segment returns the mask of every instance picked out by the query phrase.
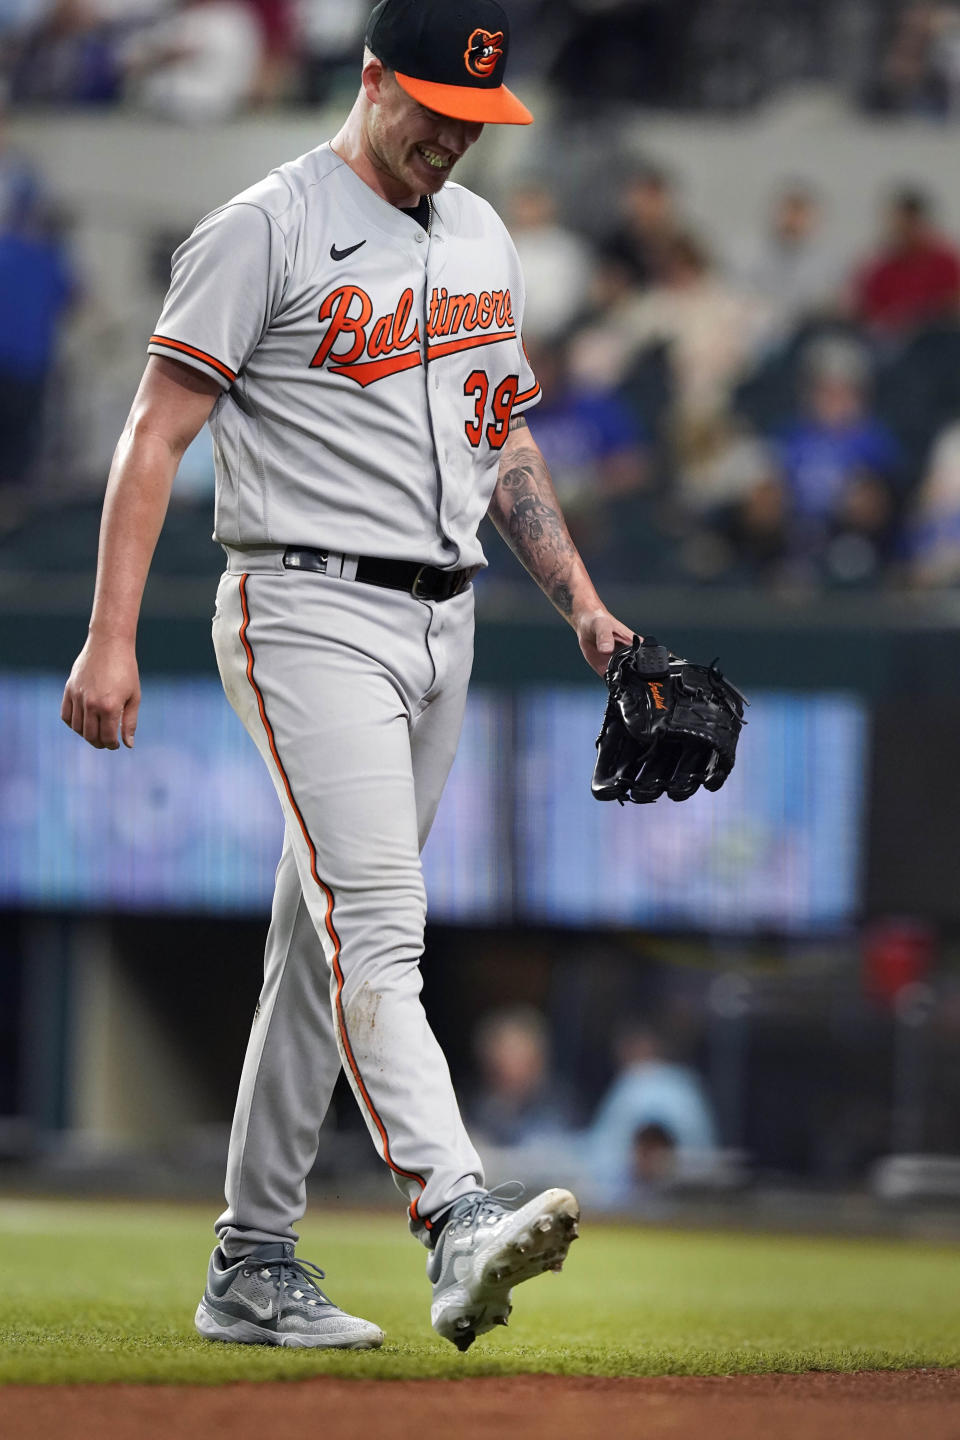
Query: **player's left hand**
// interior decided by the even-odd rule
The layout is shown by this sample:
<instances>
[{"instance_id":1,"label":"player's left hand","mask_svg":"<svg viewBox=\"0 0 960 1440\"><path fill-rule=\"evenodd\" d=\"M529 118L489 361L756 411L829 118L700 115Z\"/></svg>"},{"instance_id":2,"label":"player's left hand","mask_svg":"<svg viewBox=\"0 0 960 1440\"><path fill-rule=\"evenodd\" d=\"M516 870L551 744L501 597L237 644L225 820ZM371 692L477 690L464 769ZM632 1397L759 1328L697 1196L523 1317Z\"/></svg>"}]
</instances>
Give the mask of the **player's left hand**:
<instances>
[{"instance_id":1,"label":"player's left hand","mask_svg":"<svg viewBox=\"0 0 960 1440\"><path fill-rule=\"evenodd\" d=\"M597 744L597 757L591 789L596 800L647 804L666 793L672 801L684 801L700 789L719 791L734 765L738 740L744 723L745 696L719 671L716 660L708 666L678 658L649 635L642 645L638 637L630 646L616 651L606 672L609 698Z\"/></svg>"},{"instance_id":2,"label":"player's left hand","mask_svg":"<svg viewBox=\"0 0 960 1440\"><path fill-rule=\"evenodd\" d=\"M618 620L603 608L580 616L575 627L581 650L588 663L599 676L603 677L614 649L618 646L632 644L635 631Z\"/></svg>"}]
</instances>

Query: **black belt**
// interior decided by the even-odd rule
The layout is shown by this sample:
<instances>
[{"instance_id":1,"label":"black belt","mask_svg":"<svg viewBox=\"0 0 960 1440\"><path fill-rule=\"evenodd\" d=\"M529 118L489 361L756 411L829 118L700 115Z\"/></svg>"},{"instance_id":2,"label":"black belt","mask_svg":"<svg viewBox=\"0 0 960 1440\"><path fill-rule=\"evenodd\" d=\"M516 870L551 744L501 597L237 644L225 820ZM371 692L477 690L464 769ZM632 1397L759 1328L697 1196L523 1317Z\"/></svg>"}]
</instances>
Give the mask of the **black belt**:
<instances>
[{"instance_id":1,"label":"black belt","mask_svg":"<svg viewBox=\"0 0 960 1440\"><path fill-rule=\"evenodd\" d=\"M371 557L359 557L354 579L360 582L408 592L416 598L433 601L443 601L461 594L468 586L481 567L476 566L455 570L444 570L428 564ZM329 554L321 550L301 547L288 547L283 554L283 567L323 574L327 574Z\"/></svg>"}]
</instances>

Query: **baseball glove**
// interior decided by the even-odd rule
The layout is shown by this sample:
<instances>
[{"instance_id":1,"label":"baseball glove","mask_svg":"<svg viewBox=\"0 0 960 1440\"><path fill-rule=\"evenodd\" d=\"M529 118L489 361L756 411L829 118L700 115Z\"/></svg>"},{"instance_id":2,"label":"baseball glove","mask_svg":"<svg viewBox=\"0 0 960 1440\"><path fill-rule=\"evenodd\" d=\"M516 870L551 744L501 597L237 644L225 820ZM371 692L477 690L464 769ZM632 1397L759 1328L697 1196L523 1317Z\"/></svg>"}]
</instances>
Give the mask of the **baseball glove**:
<instances>
[{"instance_id":1,"label":"baseball glove","mask_svg":"<svg viewBox=\"0 0 960 1440\"><path fill-rule=\"evenodd\" d=\"M743 723L745 697L720 673L715 661L707 668L674 656L651 635L642 642L635 636L632 645L616 648L605 671L609 697L597 746L597 759L591 787L595 799L652 803L665 793L676 802L688 799L701 785L710 792L720 789L733 767L737 743Z\"/></svg>"}]
</instances>

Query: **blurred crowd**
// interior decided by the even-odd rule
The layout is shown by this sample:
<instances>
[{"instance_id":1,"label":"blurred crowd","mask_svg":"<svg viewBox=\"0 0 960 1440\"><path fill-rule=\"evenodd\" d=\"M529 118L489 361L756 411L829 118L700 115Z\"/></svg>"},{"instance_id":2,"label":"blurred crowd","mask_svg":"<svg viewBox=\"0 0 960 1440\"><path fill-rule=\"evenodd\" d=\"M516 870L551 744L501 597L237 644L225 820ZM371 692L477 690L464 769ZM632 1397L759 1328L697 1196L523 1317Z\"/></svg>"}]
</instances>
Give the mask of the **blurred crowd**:
<instances>
[{"instance_id":1,"label":"blurred crowd","mask_svg":"<svg viewBox=\"0 0 960 1440\"><path fill-rule=\"evenodd\" d=\"M688 1185L723 1185L730 1173L730 1154L721 1150L716 1122L703 1080L696 1069L672 1056L666 1039L639 1017L620 1024L613 1046L613 1075L599 1101L588 1114L552 1044L550 1029L542 1012L529 1004L491 1010L481 1019L474 1033L475 1084L467 1089L463 1103L470 1127L491 1171L520 1174L527 1183L536 1184L557 1167L576 1180L578 1192L595 1208L656 1214L673 1191Z\"/></svg>"},{"instance_id":2,"label":"blurred crowd","mask_svg":"<svg viewBox=\"0 0 960 1440\"><path fill-rule=\"evenodd\" d=\"M737 112L797 84L825 84L865 109L947 119L960 113L960 4L955 0L833 0L830 5L804 0L510 0L514 78L528 69L550 85L569 107L589 111L623 104ZM352 73L371 0L6 0L0 11L0 66L15 104L106 105L125 103L174 120L199 123L262 105L323 101L341 74Z\"/></svg>"},{"instance_id":3,"label":"blurred crowd","mask_svg":"<svg viewBox=\"0 0 960 1440\"><path fill-rule=\"evenodd\" d=\"M907 114L929 119L946 119L960 115L960 6L928 0L914 0L896 12L864 96L867 108L882 113Z\"/></svg>"},{"instance_id":4,"label":"blurred crowd","mask_svg":"<svg viewBox=\"0 0 960 1440\"><path fill-rule=\"evenodd\" d=\"M2 67L10 101L17 106L108 106L124 104L160 118L194 125L226 118L248 109L285 102L306 103L324 100L340 67L354 67L369 8L365 0L10 0L0 20Z\"/></svg>"},{"instance_id":5,"label":"blurred crowd","mask_svg":"<svg viewBox=\"0 0 960 1440\"><path fill-rule=\"evenodd\" d=\"M599 581L759 585L790 591L886 585L920 588L960 583L960 240L941 223L935 194L908 180L879 196L875 236L856 257L840 257L831 237L831 205L812 179L787 177L735 237L692 222L680 177L650 156L622 166L604 204L584 204L575 165L516 179L497 199L520 252L527 282L524 338L545 397L530 417L577 542ZM0 21L9 103L135 104L165 119L202 123L282 99L321 101L342 78L352 91L368 0L8 0ZM5 140L0 107L0 527L37 470L60 331L82 292L72 270L63 219L33 166ZM948 116L960 91L949 66L960 63L959 6L910 3L889 6L865 102L880 110ZM550 12L599 64L614 31L654 55L675 34L657 2L595 5L569 0ZM514 0L518 64L544 71L529 38L547 26L539 0ZM493 577L513 575L512 560L494 540L487 547ZM560 84L562 44L549 71ZM747 0L728 0L728 13L747 11ZM771 13L793 15L796 7L784 0ZM210 448L200 456L202 491Z\"/></svg>"},{"instance_id":6,"label":"blurred crowd","mask_svg":"<svg viewBox=\"0 0 960 1440\"><path fill-rule=\"evenodd\" d=\"M28 492L42 446L50 377L54 370L62 323L77 298L78 288L70 258L65 219L34 166L5 142L3 112L0 108L0 526L19 514L21 497Z\"/></svg>"},{"instance_id":7,"label":"blurred crowd","mask_svg":"<svg viewBox=\"0 0 960 1440\"><path fill-rule=\"evenodd\" d=\"M586 233L562 222L553 191L535 178L513 190L505 210L529 280L524 338L545 392L529 423L549 462L575 538L596 573L615 580L731 582L802 588L877 584L941 585L960 581L960 246L939 228L933 197L910 185L884 196L874 246L848 267L839 266L825 236L825 204L811 183L789 180L771 198L766 223L727 253L690 227L675 179L652 162L627 173L607 229Z\"/></svg>"}]
</instances>

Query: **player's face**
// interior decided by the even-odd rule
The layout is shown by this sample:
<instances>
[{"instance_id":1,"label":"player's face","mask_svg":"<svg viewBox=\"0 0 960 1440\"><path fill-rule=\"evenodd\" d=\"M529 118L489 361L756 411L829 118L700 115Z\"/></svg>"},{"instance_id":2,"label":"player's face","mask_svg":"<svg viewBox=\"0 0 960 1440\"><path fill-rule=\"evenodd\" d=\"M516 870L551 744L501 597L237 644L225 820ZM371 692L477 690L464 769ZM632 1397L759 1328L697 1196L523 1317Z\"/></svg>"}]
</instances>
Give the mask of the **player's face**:
<instances>
[{"instance_id":1,"label":"player's face","mask_svg":"<svg viewBox=\"0 0 960 1440\"><path fill-rule=\"evenodd\" d=\"M384 74L378 89L378 101L369 111L366 136L370 158L390 190L395 190L394 203L415 202L420 195L437 193L449 177L456 163L482 133L483 125L445 117L423 107L405 92L391 74Z\"/></svg>"}]
</instances>

